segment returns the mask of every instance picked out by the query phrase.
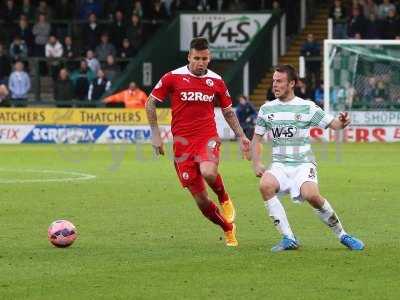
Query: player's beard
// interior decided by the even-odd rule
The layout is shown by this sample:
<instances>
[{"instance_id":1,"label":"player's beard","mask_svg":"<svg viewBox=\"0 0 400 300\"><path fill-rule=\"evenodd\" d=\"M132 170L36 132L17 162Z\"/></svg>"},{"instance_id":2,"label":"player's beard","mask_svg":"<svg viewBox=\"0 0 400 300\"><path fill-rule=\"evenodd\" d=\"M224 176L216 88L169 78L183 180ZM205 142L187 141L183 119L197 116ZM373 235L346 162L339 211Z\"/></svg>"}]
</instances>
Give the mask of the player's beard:
<instances>
[{"instance_id":1,"label":"player's beard","mask_svg":"<svg viewBox=\"0 0 400 300\"><path fill-rule=\"evenodd\" d=\"M191 71L194 75L198 76L202 76L206 74L207 70L206 68L204 69L191 69Z\"/></svg>"},{"instance_id":2,"label":"player's beard","mask_svg":"<svg viewBox=\"0 0 400 300\"><path fill-rule=\"evenodd\" d=\"M274 91L275 97L276 97L280 100L283 101L288 100L289 94L290 96L290 90L288 85L283 91L283 89L279 89L279 95L277 95Z\"/></svg>"}]
</instances>

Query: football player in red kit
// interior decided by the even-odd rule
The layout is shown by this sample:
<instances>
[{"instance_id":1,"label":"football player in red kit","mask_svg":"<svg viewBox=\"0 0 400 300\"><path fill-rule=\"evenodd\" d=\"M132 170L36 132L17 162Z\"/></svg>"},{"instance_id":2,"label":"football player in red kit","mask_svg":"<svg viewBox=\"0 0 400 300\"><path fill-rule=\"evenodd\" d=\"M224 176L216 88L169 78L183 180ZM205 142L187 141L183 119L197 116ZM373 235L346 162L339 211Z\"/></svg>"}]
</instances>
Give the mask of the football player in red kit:
<instances>
[{"instance_id":1,"label":"football player in red kit","mask_svg":"<svg viewBox=\"0 0 400 300\"><path fill-rule=\"evenodd\" d=\"M221 143L217 133L214 115L214 109L216 102L220 105L224 118L239 140L241 150L244 156L248 158L250 141L246 137L232 108L231 97L221 76L207 69L211 56L207 40L201 37L192 39L188 56L188 64L165 74L156 85L150 95L146 104L146 110L152 133L152 145L157 155L164 155L164 150L156 115L156 102L163 102L168 96L171 102L172 118L171 128L173 136L173 147L175 168L183 187L188 188L204 216L223 229L227 246L237 246L236 229L234 222L235 216L235 208L226 190L221 176L218 172L218 167ZM206 189L205 181L217 195L223 211L222 215L217 206L209 197Z\"/></svg>"}]
</instances>

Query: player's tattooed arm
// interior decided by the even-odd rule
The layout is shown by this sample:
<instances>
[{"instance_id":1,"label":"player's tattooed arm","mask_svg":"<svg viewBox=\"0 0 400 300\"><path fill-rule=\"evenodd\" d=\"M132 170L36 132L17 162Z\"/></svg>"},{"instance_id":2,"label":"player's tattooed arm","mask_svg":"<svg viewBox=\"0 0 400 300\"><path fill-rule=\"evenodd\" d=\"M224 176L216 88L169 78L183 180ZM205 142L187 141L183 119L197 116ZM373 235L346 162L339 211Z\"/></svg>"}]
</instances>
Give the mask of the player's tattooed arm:
<instances>
[{"instance_id":1,"label":"player's tattooed arm","mask_svg":"<svg viewBox=\"0 0 400 300\"><path fill-rule=\"evenodd\" d=\"M337 130L342 129L348 126L351 122L350 116L349 116L347 112L341 112L338 117L337 117L330 123L328 127L332 129Z\"/></svg>"},{"instance_id":2,"label":"player's tattooed arm","mask_svg":"<svg viewBox=\"0 0 400 300\"><path fill-rule=\"evenodd\" d=\"M150 95L146 103L145 107L148 120L151 129L152 135L152 145L157 156L158 155L164 155L164 150L160 132L158 125L156 110L156 105L157 99Z\"/></svg>"},{"instance_id":3,"label":"player's tattooed arm","mask_svg":"<svg viewBox=\"0 0 400 300\"><path fill-rule=\"evenodd\" d=\"M223 115L226 121L237 137L241 137L245 135L244 134L243 129L242 129L235 113L232 108L233 107L223 108L222 111Z\"/></svg>"},{"instance_id":4,"label":"player's tattooed arm","mask_svg":"<svg viewBox=\"0 0 400 300\"><path fill-rule=\"evenodd\" d=\"M262 151L262 136L255 133L254 134L251 145L251 153L253 168L254 172L257 177L261 177L265 171L265 168L261 161Z\"/></svg>"},{"instance_id":5,"label":"player's tattooed arm","mask_svg":"<svg viewBox=\"0 0 400 300\"><path fill-rule=\"evenodd\" d=\"M222 112L225 119L228 124L235 134L239 139L240 144L240 148L243 154L243 157L249 160L250 158L250 142L245 135L242 128L241 127L236 115L231 106L226 108L222 109Z\"/></svg>"}]
</instances>

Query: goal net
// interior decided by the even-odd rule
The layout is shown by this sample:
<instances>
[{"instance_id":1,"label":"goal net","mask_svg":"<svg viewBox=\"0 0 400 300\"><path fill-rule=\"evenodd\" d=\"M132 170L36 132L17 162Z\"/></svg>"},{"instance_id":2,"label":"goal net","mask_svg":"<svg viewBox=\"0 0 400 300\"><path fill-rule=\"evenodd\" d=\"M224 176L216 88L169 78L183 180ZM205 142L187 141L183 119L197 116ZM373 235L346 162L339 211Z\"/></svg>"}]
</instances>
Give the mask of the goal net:
<instances>
[{"instance_id":1,"label":"goal net","mask_svg":"<svg viewBox=\"0 0 400 300\"><path fill-rule=\"evenodd\" d=\"M400 41L388 40L325 40L324 47L324 108L327 111L356 110L362 111L371 110L377 111L384 110L400 110Z\"/></svg>"}]
</instances>

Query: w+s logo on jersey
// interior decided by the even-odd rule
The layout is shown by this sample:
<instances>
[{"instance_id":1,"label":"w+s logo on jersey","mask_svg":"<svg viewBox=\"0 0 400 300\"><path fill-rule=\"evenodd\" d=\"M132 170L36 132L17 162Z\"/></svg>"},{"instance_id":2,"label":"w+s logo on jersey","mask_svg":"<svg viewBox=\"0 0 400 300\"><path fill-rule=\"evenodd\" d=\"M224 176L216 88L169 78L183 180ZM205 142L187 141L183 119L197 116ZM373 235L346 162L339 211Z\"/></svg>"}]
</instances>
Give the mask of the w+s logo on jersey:
<instances>
[{"instance_id":1,"label":"w+s logo on jersey","mask_svg":"<svg viewBox=\"0 0 400 300\"><path fill-rule=\"evenodd\" d=\"M288 126L281 126L272 128L271 130L274 138L279 138L283 137L286 138L290 138L294 137L297 132L297 128L294 126L290 125Z\"/></svg>"}]
</instances>

